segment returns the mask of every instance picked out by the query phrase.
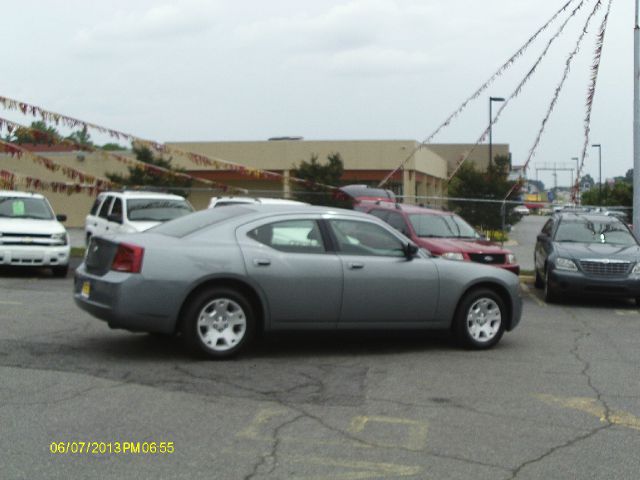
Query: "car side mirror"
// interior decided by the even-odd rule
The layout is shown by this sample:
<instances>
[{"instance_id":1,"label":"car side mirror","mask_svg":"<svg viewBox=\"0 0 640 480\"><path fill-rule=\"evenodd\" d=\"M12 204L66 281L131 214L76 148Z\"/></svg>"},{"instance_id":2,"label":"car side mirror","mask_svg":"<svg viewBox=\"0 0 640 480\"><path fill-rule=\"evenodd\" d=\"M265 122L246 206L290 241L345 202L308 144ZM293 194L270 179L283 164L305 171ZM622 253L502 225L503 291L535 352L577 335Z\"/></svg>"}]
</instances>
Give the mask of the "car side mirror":
<instances>
[{"instance_id":1,"label":"car side mirror","mask_svg":"<svg viewBox=\"0 0 640 480\"><path fill-rule=\"evenodd\" d=\"M537 240L543 242L548 240L548 236L544 234L540 234L537 236Z\"/></svg>"},{"instance_id":2,"label":"car side mirror","mask_svg":"<svg viewBox=\"0 0 640 480\"><path fill-rule=\"evenodd\" d=\"M67 215L65 214L60 214L56 215L56 220L60 222L65 222L67 219Z\"/></svg>"},{"instance_id":3,"label":"car side mirror","mask_svg":"<svg viewBox=\"0 0 640 480\"><path fill-rule=\"evenodd\" d=\"M405 256L408 260L410 260L418 253L419 249L419 247L418 247L412 243L406 243L403 248Z\"/></svg>"},{"instance_id":4,"label":"car side mirror","mask_svg":"<svg viewBox=\"0 0 640 480\"><path fill-rule=\"evenodd\" d=\"M107 218L108 220L109 221L121 224L123 223L123 219L121 214L109 214Z\"/></svg>"}]
</instances>

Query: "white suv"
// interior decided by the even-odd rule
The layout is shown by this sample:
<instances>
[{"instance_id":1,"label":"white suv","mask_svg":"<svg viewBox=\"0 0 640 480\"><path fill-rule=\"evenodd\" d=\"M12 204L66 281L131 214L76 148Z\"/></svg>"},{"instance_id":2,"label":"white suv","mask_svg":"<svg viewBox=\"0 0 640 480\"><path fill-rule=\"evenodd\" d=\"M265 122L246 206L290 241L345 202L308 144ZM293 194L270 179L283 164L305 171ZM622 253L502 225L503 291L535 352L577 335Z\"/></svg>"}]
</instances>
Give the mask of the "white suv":
<instances>
[{"instance_id":1,"label":"white suv","mask_svg":"<svg viewBox=\"0 0 640 480\"><path fill-rule=\"evenodd\" d=\"M281 205L287 204L288 205L307 205L307 203L287 199L273 198L246 197L223 196L219 197L215 197L211 198L208 208L213 208L230 205L247 204L261 204L272 205L276 204Z\"/></svg>"},{"instance_id":2,"label":"white suv","mask_svg":"<svg viewBox=\"0 0 640 480\"><path fill-rule=\"evenodd\" d=\"M132 233L144 231L163 222L174 219L193 212L194 210L190 203L183 197L176 195L151 192L127 191L120 192L103 192L98 196L85 220L85 232L87 244L92 236L97 235L116 233Z\"/></svg>"},{"instance_id":3,"label":"white suv","mask_svg":"<svg viewBox=\"0 0 640 480\"><path fill-rule=\"evenodd\" d=\"M55 215L47 199L40 194L12 191L0 191L0 265L31 267L50 267L54 275L58 277L66 277L69 268L70 248L69 236L65 228L60 222L67 220L65 215Z\"/></svg>"}]
</instances>

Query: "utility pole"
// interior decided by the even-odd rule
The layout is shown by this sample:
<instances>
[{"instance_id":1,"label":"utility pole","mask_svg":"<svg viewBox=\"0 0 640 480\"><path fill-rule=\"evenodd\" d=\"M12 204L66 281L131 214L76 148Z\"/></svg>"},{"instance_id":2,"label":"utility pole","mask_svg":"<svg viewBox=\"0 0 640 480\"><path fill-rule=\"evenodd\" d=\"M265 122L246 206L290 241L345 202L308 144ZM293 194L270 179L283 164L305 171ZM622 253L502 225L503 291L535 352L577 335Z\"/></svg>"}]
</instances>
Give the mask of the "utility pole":
<instances>
[{"instance_id":1,"label":"utility pole","mask_svg":"<svg viewBox=\"0 0 640 480\"><path fill-rule=\"evenodd\" d=\"M640 236L640 93L639 89L640 85L640 28L639 23L640 1L636 0L635 11L634 40L634 107L633 134L634 156L634 170L633 181L634 189L632 222L633 220L633 230L637 237Z\"/></svg>"},{"instance_id":2,"label":"utility pole","mask_svg":"<svg viewBox=\"0 0 640 480\"><path fill-rule=\"evenodd\" d=\"M601 153L601 144L592 144L592 147L597 148L598 148L599 154L599 188L598 201L601 206L602 203L602 167L601 169L602 161L601 163L602 158Z\"/></svg>"},{"instance_id":3,"label":"utility pole","mask_svg":"<svg viewBox=\"0 0 640 480\"><path fill-rule=\"evenodd\" d=\"M492 153L492 127L493 123L492 112L492 102L503 102L506 100L501 97L494 97L490 96L489 99L489 165L489 169L492 165L493 158Z\"/></svg>"}]
</instances>

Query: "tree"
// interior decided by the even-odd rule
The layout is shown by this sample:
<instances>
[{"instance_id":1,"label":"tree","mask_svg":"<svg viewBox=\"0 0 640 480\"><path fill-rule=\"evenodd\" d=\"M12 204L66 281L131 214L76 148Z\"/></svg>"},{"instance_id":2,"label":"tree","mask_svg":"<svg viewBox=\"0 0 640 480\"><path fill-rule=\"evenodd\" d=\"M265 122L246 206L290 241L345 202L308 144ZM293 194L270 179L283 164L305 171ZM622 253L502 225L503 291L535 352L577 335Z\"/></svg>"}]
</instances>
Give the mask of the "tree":
<instances>
[{"instance_id":1,"label":"tree","mask_svg":"<svg viewBox=\"0 0 640 480\"><path fill-rule=\"evenodd\" d=\"M509 156L496 156L493 163L489 166L486 172L481 172L470 162L462 165L457 174L449 184L448 192L450 197L470 199L462 201L449 201L449 206L471 224L482 229L491 230L498 230L502 228L503 217L502 212L503 204L498 203L476 201L472 199L485 200L494 200L503 201L508 192L512 191L511 197L515 197L518 193L518 187L513 188L516 182L507 180L509 168ZM515 224L520 218L508 205L504 205L505 211L505 224Z\"/></svg>"},{"instance_id":2,"label":"tree","mask_svg":"<svg viewBox=\"0 0 640 480\"><path fill-rule=\"evenodd\" d=\"M61 137L58 131L54 127L48 126L42 121L34 121L29 128L25 127L19 127L14 130L13 134L7 137L9 142L20 144L44 144L51 145L58 142Z\"/></svg>"},{"instance_id":3,"label":"tree","mask_svg":"<svg viewBox=\"0 0 640 480\"><path fill-rule=\"evenodd\" d=\"M125 150L128 148L115 143L107 143L97 148L99 148L106 151L120 151Z\"/></svg>"},{"instance_id":4,"label":"tree","mask_svg":"<svg viewBox=\"0 0 640 480\"><path fill-rule=\"evenodd\" d=\"M628 170L627 171L624 178L626 182L633 184L633 180L634 170L633 168Z\"/></svg>"},{"instance_id":5,"label":"tree","mask_svg":"<svg viewBox=\"0 0 640 480\"><path fill-rule=\"evenodd\" d=\"M580 202L584 205L615 206L621 206L632 207L633 203L633 185L625 180L616 180L613 185L605 184L602 185L602 194L600 197L600 191L598 187L591 188L591 189L582 193Z\"/></svg>"},{"instance_id":6,"label":"tree","mask_svg":"<svg viewBox=\"0 0 640 480\"><path fill-rule=\"evenodd\" d=\"M172 193L184 196L188 196L188 191L182 190L174 190L174 188L191 188L193 181L191 178L184 178L136 165L127 167L129 171L129 175L125 176L113 173L106 173L107 178L114 183L125 186L147 187L150 186L171 188ZM163 168L176 173L186 173L184 169L172 167L171 159L165 159L161 157L155 157L152 151L146 147L134 147L133 150L137 160L149 165Z\"/></svg>"},{"instance_id":7,"label":"tree","mask_svg":"<svg viewBox=\"0 0 640 480\"><path fill-rule=\"evenodd\" d=\"M294 195L296 199L312 204L343 207L347 207L349 204L346 200L336 197L335 192L319 185L337 186L341 183L341 179L344 170L343 161L339 153L333 153L327 156L327 164L319 163L317 154L312 154L310 161L301 161L298 167L292 170L292 175L310 182L306 186L297 185L297 190Z\"/></svg>"},{"instance_id":8,"label":"tree","mask_svg":"<svg viewBox=\"0 0 640 480\"><path fill-rule=\"evenodd\" d=\"M93 142L91 140L90 135L88 132L86 125L81 129L83 130L74 131L66 138L74 142L83 146L93 146Z\"/></svg>"}]
</instances>

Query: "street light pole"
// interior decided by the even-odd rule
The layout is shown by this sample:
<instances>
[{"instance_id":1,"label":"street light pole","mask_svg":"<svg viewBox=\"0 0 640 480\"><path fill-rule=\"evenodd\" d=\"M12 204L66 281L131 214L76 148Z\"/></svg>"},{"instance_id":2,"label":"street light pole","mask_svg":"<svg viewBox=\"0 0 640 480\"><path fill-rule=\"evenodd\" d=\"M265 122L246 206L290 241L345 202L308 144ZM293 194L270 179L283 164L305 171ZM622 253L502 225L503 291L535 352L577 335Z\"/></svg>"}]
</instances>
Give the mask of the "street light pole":
<instances>
[{"instance_id":1,"label":"street light pole","mask_svg":"<svg viewBox=\"0 0 640 480\"><path fill-rule=\"evenodd\" d=\"M601 205L602 201L602 180L601 159L601 144L592 144L592 147L598 148L599 154L599 191L598 200Z\"/></svg>"},{"instance_id":2,"label":"street light pole","mask_svg":"<svg viewBox=\"0 0 640 480\"><path fill-rule=\"evenodd\" d=\"M640 10L640 2L636 0L635 10L634 33L634 103L633 109L634 113L633 128L634 164L633 187L634 185L633 204L633 213L632 215L633 229L636 236L640 235L640 28L639 24Z\"/></svg>"},{"instance_id":3,"label":"street light pole","mask_svg":"<svg viewBox=\"0 0 640 480\"><path fill-rule=\"evenodd\" d=\"M492 127L493 123L492 108L492 102L503 102L506 100L501 97L493 97L489 96L489 123L490 121L489 128L489 167L491 167L493 158L492 153Z\"/></svg>"}]
</instances>

